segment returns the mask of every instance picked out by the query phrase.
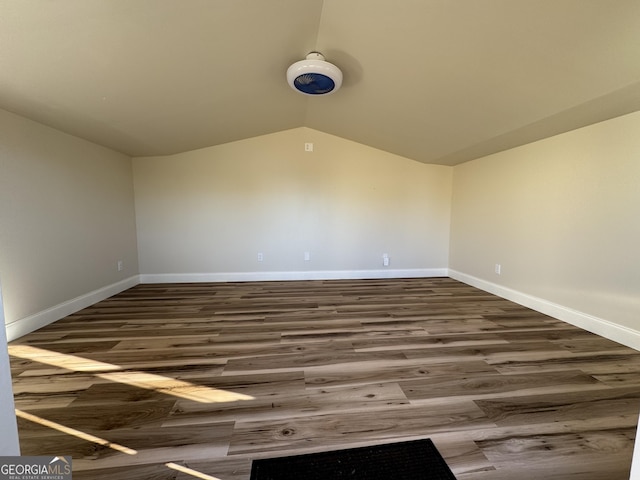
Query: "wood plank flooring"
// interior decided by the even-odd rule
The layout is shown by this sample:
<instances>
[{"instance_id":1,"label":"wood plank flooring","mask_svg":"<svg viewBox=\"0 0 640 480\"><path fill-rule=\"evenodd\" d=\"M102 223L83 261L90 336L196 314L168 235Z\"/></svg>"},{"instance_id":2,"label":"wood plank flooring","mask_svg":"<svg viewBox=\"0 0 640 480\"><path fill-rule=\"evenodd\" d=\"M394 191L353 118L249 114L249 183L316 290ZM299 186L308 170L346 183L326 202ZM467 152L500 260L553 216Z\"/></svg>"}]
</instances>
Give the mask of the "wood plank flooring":
<instances>
[{"instance_id":1,"label":"wood plank flooring","mask_svg":"<svg viewBox=\"0 0 640 480\"><path fill-rule=\"evenodd\" d=\"M74 479L190 479L249 480L251 459L430 437L459 480L628 480L640 402L640 353L449 278L139 285L9 344L22 455L73 455Z\"/></svg>"}]
</instances>

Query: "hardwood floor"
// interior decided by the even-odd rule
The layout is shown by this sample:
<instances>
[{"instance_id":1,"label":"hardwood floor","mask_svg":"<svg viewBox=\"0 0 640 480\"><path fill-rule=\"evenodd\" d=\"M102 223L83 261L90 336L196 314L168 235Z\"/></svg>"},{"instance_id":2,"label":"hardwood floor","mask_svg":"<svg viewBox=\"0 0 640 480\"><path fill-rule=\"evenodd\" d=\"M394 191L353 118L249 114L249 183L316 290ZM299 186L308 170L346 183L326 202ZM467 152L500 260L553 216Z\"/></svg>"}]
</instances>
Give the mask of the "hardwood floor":
<instances>
[{"instance_id":1,"label":"hardwood floor","mask_svg":"<svg viewBox=\"0 0 640 480\"><path fill-rule=\"evenodd\" d=\"M73 455L74 479L192 479L248 480L252 459L430 437L459 480L628 480L640 403L640 353L449 278L420 279L139 285L9 344L22 455Z\"/></svg>"}]
</instances>

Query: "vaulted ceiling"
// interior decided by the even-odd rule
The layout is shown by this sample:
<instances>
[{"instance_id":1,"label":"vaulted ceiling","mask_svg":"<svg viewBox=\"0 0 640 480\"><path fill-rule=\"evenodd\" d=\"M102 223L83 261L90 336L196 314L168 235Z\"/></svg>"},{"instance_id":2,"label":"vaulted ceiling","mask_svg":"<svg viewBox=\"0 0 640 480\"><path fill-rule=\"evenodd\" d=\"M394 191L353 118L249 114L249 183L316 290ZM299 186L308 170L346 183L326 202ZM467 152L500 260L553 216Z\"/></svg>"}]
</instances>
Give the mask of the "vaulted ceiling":
<instances>
[{"instance_id":1,"label":"vaulted ceiling","mask_svg":"<svg viewBox=\"0 0 640 480\"><path fill-rule=\"evenodd\" d=\"M640 109L640 1L633 0L0 0L0 107L133 156L172 154L292 128L306 126L423 162L450 165ZM284 80L287 67L315 49L344 71L343 87L331 96L311 98L293 91Z\"/></svg>"}]
</instances>

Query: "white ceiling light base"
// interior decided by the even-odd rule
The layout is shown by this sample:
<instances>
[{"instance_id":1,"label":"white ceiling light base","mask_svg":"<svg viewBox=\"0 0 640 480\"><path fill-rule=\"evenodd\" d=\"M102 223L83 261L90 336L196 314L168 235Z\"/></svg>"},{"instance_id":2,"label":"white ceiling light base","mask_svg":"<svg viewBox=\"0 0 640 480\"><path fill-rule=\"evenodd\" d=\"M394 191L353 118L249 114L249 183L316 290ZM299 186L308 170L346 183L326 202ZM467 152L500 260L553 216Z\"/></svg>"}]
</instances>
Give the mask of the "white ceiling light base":
<instances>
[{"instance_id":1,"label":"white ceiling light base","mask_svg":"<svg viewBox=\"0 0 640 480\"><path fill-rule=\"evenodd\" d=\"M312 52L307 55L305 60L299 61L291 65L288 69L286 74L289 85L295 90L305 95L316 96L327 95L336 92L340 87L342 83L342 73L340 69L334 65L326 61L321 53L317 52Z\"/></svg>"}]
</instances>

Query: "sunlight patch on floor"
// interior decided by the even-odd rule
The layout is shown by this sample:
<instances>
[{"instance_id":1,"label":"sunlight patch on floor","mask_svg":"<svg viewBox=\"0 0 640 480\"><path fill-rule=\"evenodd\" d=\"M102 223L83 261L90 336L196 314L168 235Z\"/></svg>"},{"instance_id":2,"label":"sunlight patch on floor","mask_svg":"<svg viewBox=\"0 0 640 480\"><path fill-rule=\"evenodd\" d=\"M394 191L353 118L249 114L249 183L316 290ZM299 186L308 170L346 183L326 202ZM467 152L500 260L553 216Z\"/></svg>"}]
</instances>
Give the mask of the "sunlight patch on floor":
<instances>
[{"instance_id":1,"label":"sunlight patch on floor","mask_svg":"<svg viewBox=\"0 0 640 480\"><path fill-rule=\"evenodd\" d=\"M166 464L165 465L169 468L184 473L203 480L222 480L220 479L203 473L181 465L171 462Z\"/></svg>"},{"instance_id":2,"label":"sunlight patch on floor","mask_svg":"<svg viewBox=\"0 0 640 480\"><path fill-rule=\"evenodd\" d=\"M142 372L115 372L113 373L106 373L96 374L98 377L112 381L151 390L202 403L219 403L249 400L253 400L254 397L229 391L214 388L195 385L191 383L154 374Z\"/></svg>"},{"instance_id":3,"label":"sunlight patch on floor","mask_svg":"<svg viewBox=\"0 0 640 480\"><path fill-rule=\"evenodd\" d=\"M65 369L72 371L83 372L89 372L112 371L123 370L119 366L111 364L76 356L52 351L26 345L8 345L9 355L16 357L34 361Z\"/></svg>"},{"instance_id":4,"label":"sunlight patch on floor","mask_svg":"<svg viewBox=\"0 0 640 480\"><path fill-rule=\"evenodd\" d=\"M9 345L8 349L11 356L34 361L73 371L92 373L96 376L110 381L129 385L201 403L225 403L229 402L253 400L255 397L220 389L198 385L188 382L160 375L136 371L124 371L120 366L76 356L52 351L26 345Z\"/></svg>"},{"instance_id":5,"label":"sunlight patch on floor","mask_svg":"<svg viewBox=\"0 0 640 480\"><path fill-rule=\"evenodd\" d=\"M111 442L107 440L55 422L43 418L17 409L15 409L16 416L35 423L90 442L105 446L117 451L130 455L135 455L138 453L136 450Z\"/></svg>"}]
</instances>

